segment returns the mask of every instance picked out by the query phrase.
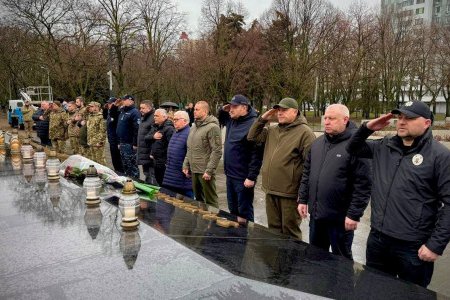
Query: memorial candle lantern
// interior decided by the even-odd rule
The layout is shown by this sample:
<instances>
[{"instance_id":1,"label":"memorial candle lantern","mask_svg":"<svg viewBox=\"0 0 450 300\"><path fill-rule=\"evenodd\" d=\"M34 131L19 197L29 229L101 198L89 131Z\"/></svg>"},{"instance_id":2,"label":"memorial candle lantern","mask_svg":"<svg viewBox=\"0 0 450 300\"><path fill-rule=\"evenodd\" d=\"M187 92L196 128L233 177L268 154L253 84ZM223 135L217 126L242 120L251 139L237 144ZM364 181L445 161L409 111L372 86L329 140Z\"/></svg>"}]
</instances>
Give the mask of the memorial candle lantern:
<instances>
[{"instance_id":1,"label":"memorial candle lantern","mask_svg":"<svg viewBox=\"0 0 450 300\"><path fill-rule=\"evenodd\" d=\"M23 159L26 160L32 160L33 158L33 148L30 144L30 140L27 138L26 140L25 138L21 147L21 154Z\"/></svg>"},{"instance_id":2,"label":"memorial candle lantern","mask_svg":"<svg viewBox=\"0 0 450 300\"><path fill-rule=\"evenodd\" d=\"M119 200L119 208L122 215L122 220L121 225L124 230L135 230L139 226L139 222L137 219L137 215L139 211L140 203L139 196L136 192L136 190L132 180L128 179L125 183Z\"/></svg>"},{"instance_id":3,"label":"memorial candle lantern","mask_svg":"<svg viewBox=\"0 0 450 300\"><path fill-rule=\"evenodd\" d=\"M20 170L22 166L22 160L20 154L16 153L12 153L11 156L11 161L12 169L15 170Z\"/></svg>"},{"instance_id":4,"label":"memorial candle lantern","mask_svg":"<svg viewBox=\"0 0 450 300\"><path fill-rule=\"evenodd\" d=\"M98 206L101 202L99 197L100 193L100 190L102 186L101 180L98 176L97 169L93 166L95 165L90 165L87 171L86 177L83 182L83 187L86 193L86 202L85 200L86 205L91 206Z\"/></svg>"},{"instance_id":5,"label":"memorial candle lantern","mask_svg":"<svg viewBox=\"0 0 450 300\"><path fill-rule=\"evenodd\" d=\"M46 163L47 175L49 180L59 180L59 172L60 162L58 158L56 156L56 151L52 149L51 151L50 149L49 157Z\"/></svg>"},{"instance_id":6,"label":"memorial candle lantern","mask_svg":"<svg viewBox=\"0 0 450 300\"><path fill-rule=\"evenodd\" d=\"M5 146L5 140L4 131L2 130L0 130L0 148L4 148Z\"/></svg>"},{"instance_id":7,"label":"memorial candle lantern","mask_svg":"<svg viewBox=\"0 0 450 300\"><path fill-rule=\"evenodd\" d=\"M33 157L35 168L44 168L46 165L46 159L47 157L45 152L44 151L42 146L38 146L35 153L34 153Z\"/></svg>"},{"instance_id":8,"label":"memorial candle lantern","mask_svg":"<svg viewBox=\"0 0 450 300\"><path fill-rule=\"evenodd\" d=\"M24 158L23 164L22 173L27 182L30 183L33 177L34 173L34 168L33 164L31 160L25 160Z\"/></svg>"},{"instance_id":9,"label":"memorial candle lantern","mask_svg":"<svg viewBox=\"0 0 450 300\"><path fill-rule=\"evenodd\" d=\"M20 149L21 147L18 135L18 133L17 129L14 129L11 136L10 143L10 149L12 154L15 153L20 153Z\"/></svg>"}]
</instances>

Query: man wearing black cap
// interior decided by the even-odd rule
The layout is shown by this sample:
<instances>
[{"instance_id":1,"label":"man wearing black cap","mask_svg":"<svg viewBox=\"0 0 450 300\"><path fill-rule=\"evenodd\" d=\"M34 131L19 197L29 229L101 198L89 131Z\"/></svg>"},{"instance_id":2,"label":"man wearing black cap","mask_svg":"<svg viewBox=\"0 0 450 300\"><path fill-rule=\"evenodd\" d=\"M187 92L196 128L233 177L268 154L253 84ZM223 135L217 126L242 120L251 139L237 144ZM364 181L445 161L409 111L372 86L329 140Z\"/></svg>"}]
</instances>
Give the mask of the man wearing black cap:
<instances>
[{"instance_id":1,"label":"man wearing black cap","mask_svg":"<svg viewBox=\"0 0 450 300\"><path fill-rule=\"evenodd\" d=\"M430 283L433 274L434 262L443 252L450 238L450 151L432 137L431 127L433 116L428 106L421 101L409 101L399 109L394 109L391 113L363 124L350 140L346 150L351 154L373 159L373 183L371 195L371 231L368 238L366 255L367 265L399 277L425 287ZM366 137L388 125L393 116L398 114L398 120L396 125L397 135L373 141L366 141Z\"/></svg>"},{"instance_id":2,"label":"man wearing black cap","mask_svg":"<svg viewBox=\"0 0 450 300\"><path fill-rule=\"evenodd\" d=\"M250 129L247 139L259 143L265 143L263 162L261 170L262 178L262 188L266 194L266 210L269 228L302 240L302 234L300 228L301 219L297 210L297 195L303 170L303 165L315 136L307 124L306 118L301 115L299 109L297 101L291 98L284 98L276 105L257 119ZM270 126L269 121L278 121L278 125Z\"/></svg>"},{"instance_id":3,"label":"man wearing black cap","mask_svg":"<svg viewBox=\"0 0 450 300\"><path fill-rule=\"evenodd\" d=\"M134 178L139 178L139 171L136 160L137 140L138 132L140 121L140 113L134 105L134 97L128 95L122 96L122 102L123 106L121 108L116 131L119 141L119 148L125 175Z\"/></svg>"},{"instance_id":4,"label":"man wearing black cap","mask_svg":"<svg viewBox=\"0 0 450 300\"><path fill-rule=\"evenodd\" d=\"M226 177L228 208L231 213L250 221L254 221L253 205L254 193L254 187L262 162L262 147L254 142L248 141L247 136L249 129L256 119L257 115L255 111L251 106L249 101L244 95L234 95L229 104L225 105L219 113L219 119L225 120L226 131L224 147L224 169Z\"/></svg>"},{"instance_id":5,"label":"man wearing black cap","mask_svg":"<svg viewBox=\"0 0 450 300\"><path fill-rule=\"evenodd\" d=\"M110 150L112 163L115 171L122 173L124 173L120 154L119 145L119 140L116 131L120 112L119 109L121 105L121 99L117 99L114 97L110 97L106 103L106 107L108 111L107 114L107 134Z\"/></svg>"}]
</instances>

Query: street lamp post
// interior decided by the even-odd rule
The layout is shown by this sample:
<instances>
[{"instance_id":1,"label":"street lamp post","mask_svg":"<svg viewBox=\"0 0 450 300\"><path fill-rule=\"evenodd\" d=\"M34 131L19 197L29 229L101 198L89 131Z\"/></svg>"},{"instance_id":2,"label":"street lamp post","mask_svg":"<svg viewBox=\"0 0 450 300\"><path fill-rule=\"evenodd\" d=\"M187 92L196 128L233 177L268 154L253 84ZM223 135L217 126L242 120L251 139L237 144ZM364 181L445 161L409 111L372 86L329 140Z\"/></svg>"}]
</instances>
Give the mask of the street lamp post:
<instances>
[{"instance_id":1,"label":"street lamp post","mask_svg":"<svg viewBox=\"0 0 450 300\"><path fill-rule=\"evenodd\" d=\"M52 89L50 83L49 68L47 67L41 66L41 68L46 70L47 72L47 79L48 87L49 101L52 102L53 102L53 98Z\"/></svg>"}]
</instances>

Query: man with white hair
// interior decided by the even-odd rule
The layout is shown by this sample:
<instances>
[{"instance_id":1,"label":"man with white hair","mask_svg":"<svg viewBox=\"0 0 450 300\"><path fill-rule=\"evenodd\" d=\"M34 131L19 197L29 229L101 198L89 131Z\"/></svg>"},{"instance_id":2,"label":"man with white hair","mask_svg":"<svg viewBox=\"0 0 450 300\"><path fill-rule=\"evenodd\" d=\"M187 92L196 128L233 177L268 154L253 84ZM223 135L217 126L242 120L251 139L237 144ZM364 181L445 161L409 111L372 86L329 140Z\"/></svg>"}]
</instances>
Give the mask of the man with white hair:
<instances>
[{"instance_id":1,"label":"man with white hair","mask_svg":"<svg viewBox=\"0 0 450 300\"><path fill-rule=\"evenodd\" d=\"M349 109L343 104L332 104L326 110L324 115L325 133L313 142L304 165L301 183L299 188L298 211L301 217L306 218L309 210L310 216L310 229L309 236L310 244L327 250L331 247L333 253L352 259L352 252L351 248L355 229L369 201L371 183L369 162L364 159L358 158L347 153L346 147L356 127L349 120Z\"/></svg>"},{"instance_id":2,"label":"man with white hair","mask_svg":"<svg viewBox=\"0 0 450 300\"><path fill-rule=\"evenodd\" d=\"M176 132L172 136L169 143L167 151L167 157L166 170L164 175L163 186L168 188L177 193L193 198L192 183L191 178L185 175L182 171L183 162L187 151L187 140L190 130L190 118L188 112L184 111L175 111L173 121Z\"/></svg>"},{"instance_id":3,"label":"man with white hair","mask_svg":"<svg viewBox=\"0 0 450 300\"><path fill-rule=\"evenodd\" d=\"M145 141L152 144L150 157L153 161L156 182L161 186L163 182L164 174L166 169L167 153L167 149L171 138L175 130L173 126L173 122L169 118L168 114L165 109L159 109L155 110L154 117L154 124L147 135L145 137Z\"/></svg>"}]
</instances>

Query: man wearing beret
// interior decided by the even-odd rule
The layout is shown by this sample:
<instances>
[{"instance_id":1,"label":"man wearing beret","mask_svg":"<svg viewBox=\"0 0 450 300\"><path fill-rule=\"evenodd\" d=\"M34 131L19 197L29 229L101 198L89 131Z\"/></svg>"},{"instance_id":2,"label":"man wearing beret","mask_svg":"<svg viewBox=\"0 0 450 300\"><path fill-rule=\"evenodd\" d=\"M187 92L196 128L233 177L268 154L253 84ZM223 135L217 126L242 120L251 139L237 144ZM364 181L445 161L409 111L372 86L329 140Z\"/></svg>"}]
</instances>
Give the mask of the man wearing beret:
<instances>
[{"instance_id":1,"label":"man wearing beret","mask_svg":"<svg viewBox=\"0 0 450 300\"><path fill-rule=\"evenodd\" d=\"M262 177L262 188L266 194L266 210L269 228L294 237L300 239L302 238L300 227L301 219L297 210L297 195L303 170L303 165L315 136L312 130L308 127L306 119L300 113L297 101L291 98L284 98L276 105L257 119L250 129L247 137L249 141L265 144L261 173ZM269 121L278 121L277 126L270 126Z\"/></svg>"},{"instance_id":2,"label":"man wearing beret","mask_svg":"<svg viewBox=\"0 0 450 300\"><path fill-rule=\"evenodd\" d=\"M371 231L368 238L366 255L367 265L425 287L430 283L433 274L434 262L443 252L450 240L450 151L439 142L433 139L431 128L433 116L428 106L421 101L409 101L399 109L394 109L388 114L363 124L350 140L347 150L350 154L373 159L373 183L371 195ZM386 127L394 115L398 116L396 135L378 140L365 141L371 134Z\"/></svg>"}]
</instances>

